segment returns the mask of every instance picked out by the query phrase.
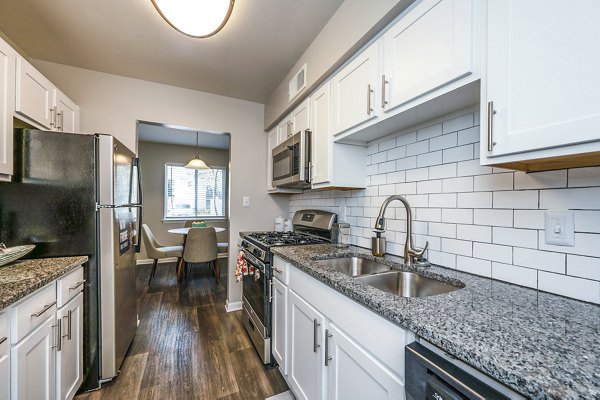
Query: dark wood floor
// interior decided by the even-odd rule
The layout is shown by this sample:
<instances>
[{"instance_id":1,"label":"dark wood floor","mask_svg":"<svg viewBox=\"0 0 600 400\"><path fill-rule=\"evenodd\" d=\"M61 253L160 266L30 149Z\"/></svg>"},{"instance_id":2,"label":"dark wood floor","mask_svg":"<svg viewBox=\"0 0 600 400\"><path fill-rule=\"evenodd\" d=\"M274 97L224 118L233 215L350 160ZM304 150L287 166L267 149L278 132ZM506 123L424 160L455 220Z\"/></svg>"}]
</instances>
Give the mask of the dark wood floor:
<instances>
[{"instance_id":1,"label":"dark wood floor","mask_svg":"<svg viewBox=\"0 0 600 400\"><path fill-rule=\"evenodd\" d=\"M146 285L150 270L149 266L139 266L138 271L138 298L140 322L136 336L123 365L121 374L113 382L104 385L101 390L77 396L77 400L112 399L262 399L288 390L287 385L277 369L264 367L240 321L240 311L227 313L224 307L226 296L226 276L223 275L218 286L208 267L198 266L194 268L187 286L177 284L174 264L159 264L156 274L149 289Z\"/></svg>"}]
</instances>

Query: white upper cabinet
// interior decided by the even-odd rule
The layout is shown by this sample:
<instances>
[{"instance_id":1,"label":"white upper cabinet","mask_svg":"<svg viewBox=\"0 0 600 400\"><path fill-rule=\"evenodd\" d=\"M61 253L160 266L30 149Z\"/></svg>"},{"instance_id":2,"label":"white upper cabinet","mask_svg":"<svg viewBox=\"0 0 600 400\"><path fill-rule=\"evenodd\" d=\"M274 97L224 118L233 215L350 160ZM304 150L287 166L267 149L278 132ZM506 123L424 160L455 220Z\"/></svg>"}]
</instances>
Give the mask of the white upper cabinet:
<instances>
[{"instance_id":1,"label":"white upper cabinet","mask_svg":"<svg viewBox=\"0 0 600 400\"><path fill-rule=\"evenodd\" d=\"M59 90L55 88L55 98L54 103L56 107L56 123L55 127L57 131L72 133L75 133L79 131L79 107L71 100Z\"/></svg>"},{"instance_id":2,"label":"white upper cabinet","mask_svg":"<svg viewBox=\"0 0 600 400\"><path fill-rule=\"evenodd\" d=\"M473 0L423 0L412 10L385 33L382 38L382 108L387 111L413 100L455 80L472 73L473 69Z\"/></svg>"},{"instance_id":3,"label":"white upper cabinet","mask_svg":"<svg viewBox=\"0 0 600 400\"><path fill-rule=\"evenodd\" d=\"M482 164L512 163L515 168L532 170L584 165L586 157L571 158L574 165L552 163L557 158L596 151L595 160L589 158L589 162L597 164L600 148L600 59L598 49L600 2L593 0L567 2L556 0L489 0L487 8L487 34L486 75L482 83L481 120L481 144ZM547 164L544 159L555 158Z\"/></svg>"},{"instance_id":4,"label":"white upper cabinet","mask_svg":"<svg viewBox=\"0 0 600 400\"><path fill-rule=\"evenodd\" d=\"M55 111L53 102L54 100L54 87L50 81L46 78L29 63L19 56L16 62L16 76L17 80L16 85L16 112L25 116L47 129L55 129Z\"/></svg>"},{"instance_id":5,"label":"white upper cabinet","mask_svg":"<svg viewBox=\"0 0 600 400\"><path fill-rule=\"evenodd\" d=\"M319 89L311 96L312 110L312 126L311 124L313 157L312 164L313 169L312 178L312 183L317 184L331 181L331 154L332 140L331 136L330 99L330 83L328 82Z\"/></svg>"},{"instance_id":6,"label":"white upper cabinet","mask_svg":"<svg viewBox=\"0 0 600 400\"><path fill-rule=\"evenodd\" d=\"M0 39L0 180L7 177L13 173L13 122L14 102L15 96L14 92L15 72L15 62L16 56L14 51L7 43Z\"/></svg>"},{"instance_id":7,"label":"white upper cabinet","mask_svg":"<svg viewBox=\"0 0 600 400\"><path fill-rule=\"evenodd\" d=\"M377 99L378 65L379 41L376 41L361 53L335 75L331 78L332 88L332 126L333 134L336 135L377 116L379 107Z\"/></svg>"},{"instance_id":8,"label":"white upper cabinet","mask_svg":"<svg viewBox=\"0 0 600 400\"><path fill-rule=\"evenodd\" d=\"M308 98L300 104L291 114L291 119L293 128L292 130L292 134L309 129L309 115L310 117L309 108L309 100Z\"/></svg>"}]
</instances>

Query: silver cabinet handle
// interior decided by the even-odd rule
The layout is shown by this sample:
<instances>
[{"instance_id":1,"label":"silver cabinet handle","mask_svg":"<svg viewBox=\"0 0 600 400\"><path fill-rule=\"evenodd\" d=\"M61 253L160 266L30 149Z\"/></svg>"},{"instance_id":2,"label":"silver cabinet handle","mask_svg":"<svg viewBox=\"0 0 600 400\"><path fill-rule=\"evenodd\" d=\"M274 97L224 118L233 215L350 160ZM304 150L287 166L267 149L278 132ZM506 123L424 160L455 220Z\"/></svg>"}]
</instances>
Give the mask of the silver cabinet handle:
<instances>
[{"instance_id":1,"label":"silver cabinet handle","mask_svg":"<svg viewBox=\"0 0 600 400\"><path fill-rule=\"evenodd\" d=\"M62 112L57 112L57 127L56 125L57 130L61 131L62 133L63 129L63 112L61 111Z\"/></svg>"},{"instance_id":2,"label":"silver cabinet handle","mask_svg":"<svg viewBox=\"0 0 600 400\"><path fill-rule=\"evenodd\" d=\"M287 125L287 136L288 138L292 136L292 124L293 123L289 122L285 125Z\"/></svg>"},{"instance_id":3,"label":"silver cabinet handle","mask_svg":"<svg viewBox=\"0 0 600 400\"><path fill-rule=\"evenodd\" d=\"M273 266L272 269L277 273L281 273L284 271L280 269Z\"/></svg>"},{"instance_id":4,"label":"silver cabinet handle","mask_svg":"<svg viewBox=\"0 0 600 400\"><path fill-rule=\"evenodd\" d=\"M50 118L50 127L54 127L56 124L56 107L51 107L50 110L51 115Z\"/></svg>"},{"instance_id":5,"label":"silver cabinet handle","mask_svg":"<svg viewBox=\"0 0 600 400\"><path fill-rule=\"evenodd\" d=\"M58 350L56 351L61 351L62 347L62 333L61 335L62 330L62 326L61 321L58 321L58 323L54 325L52 325L53 329L55 326L57 329L57 333L56 338L58 339L55 345L51 346L51 348L55 348Z\"/></svg>"},{"instance_id":6,"label":"silver cabinet handle","mask_svg":"<svg viewBox=\"0 0 600 400\"><path fill-rule=\"evenodd\" d=\"M67 340L71 340L72 338L72 315L73 311L69 309L68 314L68 327Z\"/></svg>"},{"instance_id":7,"label":"silver cabinet handle","mask_svg":"<svg viewBox=\"0 0 600 400\"><path fill-rule=\"evenodd\" d=\"M313 164L314 163L310 162L308 164L308 182L312 182L313 178Z\"/></svg>"},{"instance_id":8,"label":"silver cabinet handle","mask_svg":"<svg viewBox=\"0 0 600 400\"><path fill-rule=\"evenodd\" d=\"M6 335L5 337L0 338L0 345L4 343L7 339Z\"/></svg>"},{"instance_id":9,"label":"silver cabinet handle","mask_svg":"<svg viewBox=\"0 0 600 400\"><path fill-rule=\"evenodd\" d=\"M75 290L81 286L86 282L85 278L84 280L80 281L75 284L75 286L71 287L69 287L70 292L71 290Z\"/></svg>"},{"instance_id":10,"label":"silver cabinet handle","mask_svg":"<svg viewBox=\"0 0 600 400\"><path fill-rule=\"evenodd\" d=\"M487 126L488 152L490 152L493 150L493 146L496 144L493 140L493 117L496 113L496 111L493 106L493 101L489 101L488 103L487 116Z\"/></svg>"},{"instance_id":11,"label":"silver cabinet handle","mask_svg":"<svg viewBox=\"0 0 600 400\"><path fill-rule=\"evenodd\" d=\"M268 293L269 303L271 303L273 299L272 291L273 285L273 281L271 280L269 280L268 289Z\"/></svg>"},{"instance_id":12,"label":"silver cabinet handle","mask_svg":"<svg viewBox=\"0 0 600 400\"><path fill-rule=\"evenodd\" d=\"M52 301L54 302L48 304L43 307L43 309L36 313L31 314L31 317L39 317L47 311L53 306L56 304L56 301Z\"/></svg>"},{"instance_id":13,"label":"silver cabinet handle","mask_svg":"<svg viewBox=\"0 0 600 400\"><path fill-rule=\"evenodd\" d=\"M371 93L373 93L373 91L370 84L368 84L367 91L367 115L370 115L373 110L371 106Z\"/></svg>"},{"instance_id":14,"label":"silver cabinet handle","mask_svg":"<svg viewBox=\"0 0 600 400\"><path fill-rule=\"evenodd\" d=\"M388 101L386 99L385 91L386 85L390 82L385 78L385 74L383 74L382 77L382 84L381 82L382 88L382 96L381 98L382 108L386 108L385 107L388 103Z\"/></svg>"},{"instance_id":15,"label":"silver cabinet handle","mask_svg":"<svg viewBox=\"0 0 600 400\"><path fill-rule=\"evenodd\" d=\"M328 331L330 330L326 329L325 346L325 360L324 364L326 367L329 366L329 362L333 359L331 358L333 357L329 356L329 337L330 339L333 335Z\"/></svg>"},{"instance_id":16,"label":"silver cabinet handle","mask_svg":"<svg viewBox=\"0 0 600 400\"><path fill-rule=\"evenodd\" d=\"M317 343L317 332L319 325L320 327L320 322L319 324L316 318L313 321L314 325L313 340L313 352L316 353L318 348L320 347L320 344Z\"/></svg>"}]
</instances>

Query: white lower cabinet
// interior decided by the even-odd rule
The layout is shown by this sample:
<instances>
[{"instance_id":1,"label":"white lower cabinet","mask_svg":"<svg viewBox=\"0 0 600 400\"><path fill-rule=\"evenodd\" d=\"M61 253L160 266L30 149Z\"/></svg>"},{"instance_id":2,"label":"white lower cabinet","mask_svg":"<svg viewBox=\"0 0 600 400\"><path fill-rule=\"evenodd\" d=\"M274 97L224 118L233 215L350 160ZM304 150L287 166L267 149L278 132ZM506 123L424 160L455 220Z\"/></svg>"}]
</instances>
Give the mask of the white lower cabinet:
<instances>
[{"instance_id":1,"label":"white lower cabinet","mask_svg":"<svg viewBox=\"0 0 600 400\"><path fill-rule=\"evenodd\" d=\"M325 355L327 359L327 398L331 400L360 399L381 400L404 399L404 388L402 380L391 372L369 354L365 349L350 338L341 330L333 324L329 324L326 333Z\"/></svg>"},{"instance_id":2,"label":"white lower cabinet","mask_svg":"<svg viewBox=\"0 0 600 400\"><path fill-rule=\"evenodd\" d=\"M404 399L404 346L415 340L414 334L390 322L279 258L275 256L274 265L279 269L285 265L287 287L280 281L274 289L276 298L278 289L287 288L287 316L280 307L274 308L273 317L274 332L281 334L281 324L287 320L287 329L284 333L287 339L287 347L283 357L287 370L285 378L297 399L312 399L346 400L379 399L383 400ZM273 355L281 365L278 347L278 338L274 336Z\"/></svg>"},{"instance_id":3,"label":"white lower cabinet","mask_svg":"<svg viewBox=\"0 0 600 400\"><path fill-rule=\"evenodd\" d=\"M0 400L8 400L10 395L10 347L8 321L8 314L0 312Z\"/></svg>"},{"instance_id":4,"label":"white lower cabinet","mask_svg":"<svg viewBox=\"0 0 600 400\"><path fill-rule=\"evenodd\" d=\"M49 400L55 399L56 393L55 385L56 381L56 346L57 340L55 332L57 327L55 316L53 315L11 349L11 359L12 363L11 374L11 399Z\"/></svg>"},{"instance_id":5,"label":"white lower cabinet","mask_svg":"<svg viewBox=\"0 0 600 400\"><path fill-rule=\"evenodd\" d=\"M272 354L279 366L280 370L283 375L287 375L287 360L286 356L287 352L287 315L286 310L287 306L288 290L287 286L282 283L279 279L273 278L273 298L271 306L272 308L273 321L272 326Z\"/></svg>"},{"instance_id":6,"label":"white lower cabinet","mask_svg":"<svg viewBox=\"0 0 600 400\"><path fill-rule=\"evenodd\" d=\"M56 366L57 364L56 386L58 399L72 399L82 382L83 376L83 293L80 293L57 312L57 320L61 325L61 344L60 351L57 351Z\"/></svg>"},{"instance_id":7,"label":"white lower cabinet","mask_svg":"<svg viewBox=\"0 0 600 400\"><path fill-rule=\"evenodd\" d=\"M290 290L288 299L289 303L288 333L290 341L289 352L289 369L288 378L296 398L304 400L319 399L324 397L323 377L324 373L323 366L323 346L325 317L295 293Z\"/></svg>"}]
</instances>

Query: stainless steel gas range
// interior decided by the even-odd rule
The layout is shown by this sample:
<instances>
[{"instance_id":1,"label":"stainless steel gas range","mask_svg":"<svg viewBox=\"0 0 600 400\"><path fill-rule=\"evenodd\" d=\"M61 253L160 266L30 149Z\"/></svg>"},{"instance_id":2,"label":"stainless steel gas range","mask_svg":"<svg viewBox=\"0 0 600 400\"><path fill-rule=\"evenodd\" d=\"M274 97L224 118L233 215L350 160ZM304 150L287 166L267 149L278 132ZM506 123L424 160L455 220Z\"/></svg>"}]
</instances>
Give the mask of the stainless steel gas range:
<instances>
[{"instance_id":1,"label":"stainless steel gas range","mask_svg":"<svg viewBox=\"0 0 600 400\"><path fill-rule=\"evenodd\" d=\"M243 276L243 313L242 318L243 324L264 363L268 364L272 363L271 342L272 262L273 256L270 249L276 246L287 246L311 244L330 242L333 224L337 222L337 215L331 212L316 210L302 210L296 212L293 218L293 232L249 232L243 236L241 245L244 258L253 272Z\"/></svg>"}]
</instances>

